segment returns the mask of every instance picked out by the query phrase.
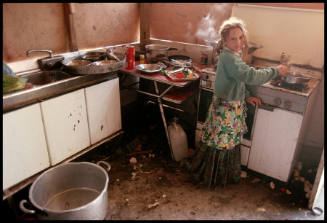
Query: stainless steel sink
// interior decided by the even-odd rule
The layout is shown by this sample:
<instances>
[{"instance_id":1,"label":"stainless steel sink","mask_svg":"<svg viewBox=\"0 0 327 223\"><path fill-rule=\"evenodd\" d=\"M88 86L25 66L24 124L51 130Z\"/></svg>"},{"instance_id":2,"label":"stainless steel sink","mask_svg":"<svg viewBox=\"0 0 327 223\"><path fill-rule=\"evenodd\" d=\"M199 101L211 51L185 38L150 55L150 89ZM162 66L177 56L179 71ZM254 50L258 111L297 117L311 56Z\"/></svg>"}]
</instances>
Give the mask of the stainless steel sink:
<instances>
[{"instance_id":1,"label":"stainless steel sink","mask_svg":"<svg viewBox=\"0 0 327 223\"><path fill-rule=\"evenodd\" d=\"M61 71L40 71L40 72L23 75L22 77L26 79L27 81L27 83L29 83L33 85L43 85L66 79L73 77L73 76Z\"/></svg>"},{"instance_id":2,"label":"stainless steel sink","mask_svg":"<svg viewBox=\"0 0 327 223\"><path fill-rule=\"evenodd\" d=\"M79 88L93 84L100 81L109 79L114 77L116 72L108 73L104 74L88 75L78 76L66 73L66 72L59 70L42 71L38 70L39 71L30 72L19 75L27 80L27 88L9 93L3 95L3 111L7 111L29 104L51 97Z\"/></svg>"}]
</instances>

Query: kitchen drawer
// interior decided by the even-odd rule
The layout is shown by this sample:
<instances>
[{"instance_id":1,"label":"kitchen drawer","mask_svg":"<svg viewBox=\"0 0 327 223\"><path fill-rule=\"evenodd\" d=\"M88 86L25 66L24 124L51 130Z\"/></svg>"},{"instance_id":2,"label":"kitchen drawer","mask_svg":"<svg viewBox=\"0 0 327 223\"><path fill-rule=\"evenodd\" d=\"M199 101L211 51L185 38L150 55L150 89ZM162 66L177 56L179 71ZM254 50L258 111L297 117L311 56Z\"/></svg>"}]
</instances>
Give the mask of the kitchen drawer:
<instances>
[{"instance_id":1,"label":"kitchen drawer","mask_svg":"<svg viewBox=\"0 0 327 223\"><path fill-rule=\"evenodd\" d=\"M260 98L261 98L263 103L267 104L287 110L295 112L302 114L304 113L307 105L308 97L302 95L298 95L287 92L284 92L280 90L271 89L267 87L261 86L257 88L255 95ZM280 105L276 104L278 100L280 100Z\"/></svg>"}]
</instances>

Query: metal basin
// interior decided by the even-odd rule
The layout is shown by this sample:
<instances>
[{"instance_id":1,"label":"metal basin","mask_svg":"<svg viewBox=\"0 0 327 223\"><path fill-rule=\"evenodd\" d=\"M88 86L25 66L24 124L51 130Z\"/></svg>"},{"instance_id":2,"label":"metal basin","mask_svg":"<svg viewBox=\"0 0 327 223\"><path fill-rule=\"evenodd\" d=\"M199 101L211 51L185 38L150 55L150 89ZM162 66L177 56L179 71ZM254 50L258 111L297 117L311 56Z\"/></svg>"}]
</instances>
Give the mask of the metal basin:
<instances>
[{"instance_id":1,"label":"metal basin","mask_svg":"<svg viewBox=\"0 0 327 223\"><path fill-rule=\"evenodd\" d=\"M66 79L72 77L72 75L66 73L61 71L43 71L39 72L30 74L27 74L21 77L27 79L27 83L29 83L33 85L43 85Z\"/></svg>"}]
</instances>

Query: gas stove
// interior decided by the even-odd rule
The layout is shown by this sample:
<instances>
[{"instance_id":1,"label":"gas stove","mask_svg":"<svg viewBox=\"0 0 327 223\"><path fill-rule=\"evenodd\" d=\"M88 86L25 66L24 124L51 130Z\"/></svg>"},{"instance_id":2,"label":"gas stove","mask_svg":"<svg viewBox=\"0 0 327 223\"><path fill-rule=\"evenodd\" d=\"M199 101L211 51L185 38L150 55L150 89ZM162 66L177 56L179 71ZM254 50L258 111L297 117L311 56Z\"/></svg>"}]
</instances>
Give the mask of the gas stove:
<instances>
[{"instance_id":1,"label":"gas stove","mask_svg":"<svg viewBox=\"0 0 327 223\"><path fill-rule=\"evenodd\" d=\"M307 83L288 83L284 81L279 77L275 79L270 81L270 84L276 87L278 87L294 91L301 92L307 92L309 89L309 87Z\"/></svg>"},{"instance_id":2,"label":"gas stove","mask_svg":"<svg viewBox=\"0 0 327 223\"><path fill-rule=\"evenodd\" d=\"M297 66L293 66L292 69L296 72L302 73L304 77L309 78L309 80L301 84L290 84L286 82L282 81L280 77L278 77L261 86L256 89L255 96L261 98L263 103L271 106L303 114L305 111L309 97L316 92L317 87L320 81L322 71L315 69L311 69L303 67ZM276 66L280 63L272 61L263 59L256 58L252 66L258 69L266 68L272 66Z\"/></svg>"}]
</instances>

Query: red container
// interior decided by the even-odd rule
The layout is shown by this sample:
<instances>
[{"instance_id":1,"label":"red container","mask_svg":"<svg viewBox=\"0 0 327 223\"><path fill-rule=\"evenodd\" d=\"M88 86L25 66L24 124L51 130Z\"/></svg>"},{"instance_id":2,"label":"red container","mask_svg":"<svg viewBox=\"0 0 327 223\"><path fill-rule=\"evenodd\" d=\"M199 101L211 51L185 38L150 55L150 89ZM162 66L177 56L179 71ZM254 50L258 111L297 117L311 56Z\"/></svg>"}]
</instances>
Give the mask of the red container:
<instances>
[{"instance_id":1,"label":"red container","mask_svg":"<svg viewBox=\"0 0 327 223\"><path fill-rule=\"evenodd\" d=\"M135 67L135 47L133 46L128 46L127 49L126 59L127 65L127 69L134 69Z\"/></svg>"}]
</instances>

